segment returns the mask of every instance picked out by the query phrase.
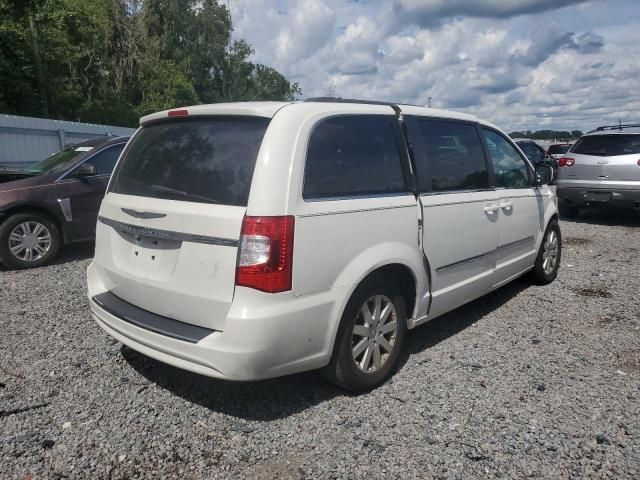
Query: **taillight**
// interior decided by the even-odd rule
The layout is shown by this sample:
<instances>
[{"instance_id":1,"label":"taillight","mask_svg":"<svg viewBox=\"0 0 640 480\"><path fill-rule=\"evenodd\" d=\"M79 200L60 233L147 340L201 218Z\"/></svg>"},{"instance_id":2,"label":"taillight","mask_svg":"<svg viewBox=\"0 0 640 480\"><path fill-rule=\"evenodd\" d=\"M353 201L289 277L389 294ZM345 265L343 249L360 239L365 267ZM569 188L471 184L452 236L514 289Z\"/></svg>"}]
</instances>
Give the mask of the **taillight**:
<instances>
[{"instance_id":1,"label":"taillight","mask_svg":"<svg viewBox=\"0 0 640 480\"><path fill-rule=\"evenodd\" d=\"M240 245L236 275L236 285L248 287L271 293L283 292L292 289L292 269L294 230L295 220L293 216L270 216L260 217L246 216L243 220L241 231Z\"/></svg>"},{"instance_id":2,"label":"taillight","mask_svg":"<svg viewBox=\"0 0 640 480\"><path fill-rule=\"evenodd\" d=\"M566 157L561 157L558 161L558 166L561 167L570 167L574 165L575 165L575 160L574 158Z\"/></svg>"},{"instance_id":3,"label":"taillight","mask_svg":"<svg viewBox=\"0 0 640 480\"><path fill-rule=\"evenodd\" d=\"M168 116L170 117L187 116L188 116L188 110L184 109L179 109L181 110L172 110L168 112Z\"/></svg>"},{"instance_id":4,"label":"taillight","mask_svg":"<svg viewBox=\"0 0 640 480\"><path fill-rule=\"evenodd\" d=\"M637 164L640 168L640 158L637 162Z\"/></svg>"}]
</instances>

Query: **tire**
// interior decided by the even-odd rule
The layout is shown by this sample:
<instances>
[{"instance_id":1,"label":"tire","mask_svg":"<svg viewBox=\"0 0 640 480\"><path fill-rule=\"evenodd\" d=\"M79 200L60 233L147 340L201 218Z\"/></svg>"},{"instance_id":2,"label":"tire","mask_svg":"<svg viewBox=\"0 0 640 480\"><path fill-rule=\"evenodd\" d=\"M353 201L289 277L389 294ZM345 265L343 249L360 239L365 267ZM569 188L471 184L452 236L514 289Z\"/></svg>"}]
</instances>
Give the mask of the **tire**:
<instances>
[{"instance_id":1,"label":"tire","mask_svg":"<svg viewBox=\"0 0 640 480\"><path fill-rule=\"evenodd\" d=\"M338 331L331 361L321 372L330 381L340 387L355 392L364 392L372 389L386 380L393 372L403 347L406 334L406 310L404 301L396 284L379 275L372 275L355 290L344 311ZM376 322L376 312L384 313L390 304L392 308L387 316L377 315L380 321ZM368 308L372 318L367 320L363 308ZM395 318L395 330L390 330ZM376 303L379 298L380 304L379 310ZM354 356L354 349L358 349L358 354Z\"/></svg>"},{"instance_id":2,"label":"tire","mask_svg":"<svg viewBox=\"0 0 640 480\"><path fill-rule=\"evenodd\" d=\"M562 206L559 206L559 212L562 217L569 218L577 218L579 215L580 209L577 207L564 205L560 205Z\"/></svg>"},{"instance_id":3,"label":"tire","mask_svg":"<svg viewBox=\"0 0 640 480\"><path fill-rule=\"evenodd\" d=\"M550 222L545 232L536 260L534 267L531 274L533 280L536 284L545 285L554 281L557 276L558 271L561 260L562 246L562 238L560 228L557 220L553 219ZM555 253L555 257L552 252L550 256L547 254L554 241L552 236L554 236L556 244ZM553 262L552 266L544 261L548 259ZM552 247L551 252L555 251Z\"/></svg>"},{"instance_id":4,"label":"tire","mask_svg":"<svg viewBox=\"0 0 640 480\"><path fill-rule=\"evenodd\" d=\"M23 269L37 267L47 264L57 255L61 242L61 237L59 229L55 223L42 214L29 212L15 214L7 218L0 226L0 261L8 267L16 269ZM25 236L29 237L25 241ZM18 247L22 245L22 250ZM30 255L27 250L31 251Z\"/></svg>"}]
</instances>

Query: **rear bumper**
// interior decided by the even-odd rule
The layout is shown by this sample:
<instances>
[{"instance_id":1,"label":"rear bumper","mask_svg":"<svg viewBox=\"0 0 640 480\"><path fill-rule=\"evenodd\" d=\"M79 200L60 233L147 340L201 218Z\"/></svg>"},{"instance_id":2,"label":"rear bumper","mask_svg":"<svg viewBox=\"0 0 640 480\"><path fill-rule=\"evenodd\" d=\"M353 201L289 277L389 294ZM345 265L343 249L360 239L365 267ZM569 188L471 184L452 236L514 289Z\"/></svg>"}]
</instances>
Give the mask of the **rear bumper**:
<instances>
[{"instance_id":1,"label":"rear bumper","mask_svg":"<svg viewBox=\"0 0 640 480\"><path fill-rule=\"evenodd\" d=\"M568 188L558 185L557 190L557 197L560 206L568 206L581 208L593 206L612 206L625 208L640 207L640 189L628 189L606 188L599 187L593 188L582 187L578 188Z\"/></svg>"},{"instance_id":2,"label":"rear bumper","mask_svg":"<svg viewBox=\"0 0 640 480\"><path fill-rule=\"evenodd\" d=\"M240 381L249 381L275 377L318 368L327 364L331 356L334 336L343 306L343 297L349 293L345 290L337 289L304 297L295 297L290 292L281 294L268 294L244 288L237 288L233 303L225 322L225 331L215 331L196 342L182 340L155 332L118 317L96 302L93 297L104 292L90 265L88 275L90 308L94 319L108 334L129 347L145 355L176 367L215 378Z\"/></svg>"}]
</instances>

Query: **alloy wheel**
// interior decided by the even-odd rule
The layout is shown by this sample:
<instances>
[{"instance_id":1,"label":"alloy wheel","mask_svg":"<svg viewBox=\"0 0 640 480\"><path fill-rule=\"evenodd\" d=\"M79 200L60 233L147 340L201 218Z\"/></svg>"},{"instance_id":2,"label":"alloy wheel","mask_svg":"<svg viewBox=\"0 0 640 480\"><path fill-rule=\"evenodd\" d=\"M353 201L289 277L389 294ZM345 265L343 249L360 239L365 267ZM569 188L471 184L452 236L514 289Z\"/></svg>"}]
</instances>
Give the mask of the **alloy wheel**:
<instances>
[{"instance_id":1,"label":"alloy wheel","mask_svg":"<svg viewBox=\"0 0 640 480\"><path fill-rule=\"evenodd\" d=\"M51 233L45 225L37 221L28 221L19 224L13 228L9 236L9 249L13 256L22 261L27 262L34 262L44 257L51 247L52 243Z\"/></svg>"},{"instance_id":2,"label":"alloy wheel","mask_svg":"<svg viewBox=\"0 0 640 480\"><path fill-rule=\"evenodd\" d=\"M545 274L550 275L555 269L558 258L558 238L557 234L554 230L550 230L544 242L543 249L543 255L542 257L543 261L542 266Z\"/></svg>"},{"instance_id":3,"label":"alloy wheel","mask_svg":"<svg viewBox=\"0 0 640 480\"><path fill-rule=\"evenodd\" d=\"M391 355L395 347L398 329L396 310L391 300L383 295L375 295L367 300L361 307L358 312L352 333L352 353L354 362L360 371L367 373L374 373L383 367Z\"/></svg>"}]
</instances>

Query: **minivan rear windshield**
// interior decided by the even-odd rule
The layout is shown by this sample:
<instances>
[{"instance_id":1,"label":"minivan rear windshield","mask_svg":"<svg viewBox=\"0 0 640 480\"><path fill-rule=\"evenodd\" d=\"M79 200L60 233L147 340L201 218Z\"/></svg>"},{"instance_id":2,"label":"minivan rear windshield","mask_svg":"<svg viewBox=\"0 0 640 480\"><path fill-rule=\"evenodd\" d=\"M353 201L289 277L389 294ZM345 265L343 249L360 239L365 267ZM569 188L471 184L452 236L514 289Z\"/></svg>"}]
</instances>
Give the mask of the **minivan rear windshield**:
<instances>
[{"instance_id":1,"label":"minivan rear windshield","mask_svg":"<svg viewBox=\"0 0 640 480\"><path fill-rule=\"evenodd\" d=\"M114 176L111 192L121 194L204 203L246 206L258 152L269 121L266 117L202 117L167 121L146 126L135 136Z\"/></svg>"},{"instance_id":2,"label":"minivan rear windshield","mask_svg":"<svg viewBox=\"0 0 640 480\"><path fill-rule=\"evenodd\" d=\"M598 156L616 156L621 155L636 154L640 153L640 135L628 134L630 135L620 134L615 134L611 135L596 135L581 137L569 152L580 154Z\"/></svg>"},{"instance_id":3,"label":"minivan rear windshield","mask_svg":"<svg viewBox=\"0 0 640 480\"><path fill-rule=\"evenodd\" d=\"M548 150L548 154L562 154L567 153L570 147L570 145L551 145Z\"/></svg>"}]
</instances>

